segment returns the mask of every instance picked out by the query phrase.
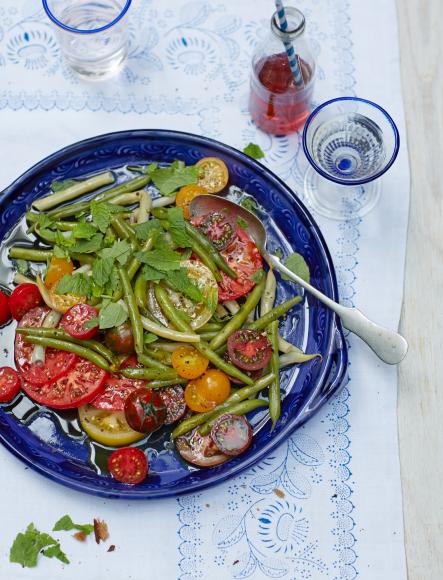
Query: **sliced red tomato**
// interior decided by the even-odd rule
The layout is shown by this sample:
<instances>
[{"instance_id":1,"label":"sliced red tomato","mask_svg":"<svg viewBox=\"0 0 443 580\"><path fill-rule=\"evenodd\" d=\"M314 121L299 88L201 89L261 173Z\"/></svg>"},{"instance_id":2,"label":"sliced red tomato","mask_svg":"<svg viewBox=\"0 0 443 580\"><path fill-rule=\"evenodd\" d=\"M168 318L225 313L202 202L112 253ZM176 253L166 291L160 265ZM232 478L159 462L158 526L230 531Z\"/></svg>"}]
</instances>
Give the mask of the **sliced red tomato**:
<instances>
[{"instance_id":1,"label":"sliced red tomato","mask_svg":"<svg viewBox=\"0 0 443 580\"><path fill-rule=\"evenodd\" d=\"M105 381L103 392L90 402L91 405L99 409L111 411L123 411L125 406L125 402L128 396L134 391L146 386L146 381L133 379L111 375Z\"/></svg>"},{"instance_id":2,"label":"sliced red tomato","mask_svg":"<svg viewBox=\"0 0 443 580\"><path fill-rule=\"evenodd\" d=\"M98 393L102 389L108 375L108 373L91 362L85 359L80 358L69 372L64 376L50 383L41 386L37 386L25 381L22 387L26 394L31 398L37 402L48 407L59 409L77 408L91 401Z\"/></svg>"},{"instance_id":3,"label":"sliced red tomato","mask_svg":"<svg viewBox=\"0 0 443 580\"><path fill-rule=\"evenodd\" d=\"M236 237L236 229L233 223L221 212L214 212L203 216L199 216L193 219L192 223L209 239L216 250L220 251L225 249L233 242Z\"/></svg>"},{"instance_id":4,"label":"sliced red tomato","mask_svg":"<svg viewBox=\"0 0 443 580\"><path fill-rule=\"evenodd\" d=\"M161 427L165 422L167 411L162 398L158 392L152 389L141 388L134 391L128 396L125 402L125 416L129 426L134 430L143 433L150 433L155 431Z\"/></svg>"},{"instance_id":5,"label":"sliced red tomato","mask_svg":"<svg viewBox=\"0 0 443 580\"><path fill-rule=\"evenodd\" d=\"M15 341L15 360L17 368L23 380L34 385L43 385L47 383L52 382L65 375L78 359L77 355L58 350L51 348L46 348L44 363L40 362L36 363L30 362L35 345L25 342L23 335L16 334ZM21 327L40 327L49 311L48 307L36 307L27 312L22 318L18 326Z\"/></svg>"},{"instance_id":6,"label":"sliced red tomato","mask_svg":"<svg viewBox=\"0 0 443 580\"><path fill-rule=\"evenodd\" d=\"M116 450L110 454L108 461L108 468L112 476L117 480L123 483L130 484L139 484L146 478L148 471L148 462L146 456L140 449L136 448L127 447Z\"/></svg>"},{"instance_id":7,"label":"sliced red tomato","mask_svg":"<svg viewBox=\"0 0 443 580\"><path fill-rule=\"evenodd\" d=\"M0 403L7 402L11 401L16 395L19 391L21 386L21 381L19 376L16 370L10 367L6 366L0 368Z\"/></svg>"},{"instance_id":8,"label":"sliced red tomato","mask_svg":"<svg viewBox=\"0 0 443 580\"><path fill-rule=\"evenodd\" d=\"M13 291L9 299L9 305L13 319L19 320L29 311L34 308L43 304L43 300L39 290L35 284L28 283L24 283L18 285Z\"/></svg>"},{"instance_id":9,"label":"sliced red tomato","mask_svg":"<svg viewBox=\"0 0 443 580\"><path fill-rule=\"evenodd\" d=\"M270 343L264 334L254 330L240 329L231 334L227 342L227 346L230 360L233 364L242 369L249 371L255 371L264 368L271 358L272 351Z\"/></svg>"},{"instance_id":10,"label":"sliced red tomato","mask_svg":"<svg viewBox=\"0 0 443 580\"><path fill-rule=\"evenodd\" d=\"M221 272L222 279L219 283L219 302L223 302L236 299L248 293L255 285L252 275L262 268L263 263L261 255L257 247L246 232L240 228L236 228L237 235L233 242L224 250L221 253L227 263L237 275L237 279L233 279L223 272Z\"/></svg>"},{"instance_id":11,"label":"sliced red tomato","mask_svg":"<svg viewBox=\"0 0 443 580\"><path fill-rule=\"evenodd\" d=\"M5 324L9 321L11 317L11 313L9 305L9 298L5 293L0 291L0 325L4 325Z\"/></svg>"},{"instance_id":12,"label":"sliced red tomato","mask_svg":"<svg viewBox=\"0 0 443 580\"><path fill-rule=\"evenodd\" d=\"M226 413L216 420L212 427L210 436L221 453L231 456L239 455L245 451L251 443L252 439L252 427L244 416Z\"/></svg>"},{"instance_id":13,"label":"sliced red tomato","mask_svg":"<svg viewBox=\"0 0 443 580\"><path fill-rule=\"evenodd\" d=\"M91 328L87 327L86 325L90 320L98 318L98 311L93 307L86 304L80 303L71 307L63 316L59 325L69 334L75 338L85 340L93 338L98 333L98 325Z\"/></svg>"},{"instance_id":14,"label":"sliced red tomato","mask_svg":"<svg viewBox=\"0 0 443 580\"><path fill-rule=\"evenodd\" d=\"M220 452L214 443L210 435L202 436L197 428L187 434L177 438L175 442L178 451L182 458L195 465L202 467L213 467L222 463L228 460L229 456Z\"/></svg>"},{"instance_id":15,"label":"sliced red tomato","mask_svg":"<svg viewBox=\"0 0 443 580\"><path fill-rule=\"evenodd\" d=\"M160 388L159 394L165 404L167 413L166 414L165 425L169 425L179 420L185 415L187 408L184 396L184 389L179 385L161 389Z\"/></svg>"}]
</instances>

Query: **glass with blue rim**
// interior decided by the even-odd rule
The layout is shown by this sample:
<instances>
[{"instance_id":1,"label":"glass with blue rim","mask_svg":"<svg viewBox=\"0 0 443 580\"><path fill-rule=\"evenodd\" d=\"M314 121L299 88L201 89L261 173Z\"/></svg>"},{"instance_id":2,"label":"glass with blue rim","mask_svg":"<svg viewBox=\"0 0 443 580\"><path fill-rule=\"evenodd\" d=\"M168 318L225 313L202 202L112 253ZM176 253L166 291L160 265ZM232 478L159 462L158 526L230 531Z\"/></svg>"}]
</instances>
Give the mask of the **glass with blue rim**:
<instances>
[{"instance_id":1,"label":"glass with blue rim","mask_svg":"<svg viewBox=\"0 0 443 580\"><path fill-rule=\"evenodd\" d=\"M54 25L62 54L71 68L84 78L93 79L101 79L109 77L117 73L123 64L128 54L128 32L127 13L133 0L42 0L45 12Z\"/></svg>"},{"instance_id":2,"label":"glass with blue rim","mask_svg":"<svg viewBox=\"0 0 443 580\"><path fill-rule=\"evenodd\" d=\"M398 129L392 118L382 107L371 101L355 97L341 97L324 102L312 112L305 124L302 137L304 151L310 165L305 175L304 188L306 199L313 210L323 216L338 220L346 220L363 217L376 206L380 196L382 182L381 178L394 162L397 156L400 142Z\"/></svg>"}]
</instances>

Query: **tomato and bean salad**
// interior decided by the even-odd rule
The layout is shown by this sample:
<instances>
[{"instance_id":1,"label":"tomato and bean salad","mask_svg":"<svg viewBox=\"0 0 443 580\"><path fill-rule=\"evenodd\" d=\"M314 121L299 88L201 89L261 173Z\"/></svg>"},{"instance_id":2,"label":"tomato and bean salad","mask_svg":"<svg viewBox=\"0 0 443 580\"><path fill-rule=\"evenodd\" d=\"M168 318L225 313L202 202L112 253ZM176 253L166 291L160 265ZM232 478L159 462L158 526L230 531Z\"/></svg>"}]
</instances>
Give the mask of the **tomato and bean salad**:
<instances>
[{"instance_id":1,"label":"tomato and bean salad","mask_svg":"<svg viewBox=\"0 0 443 580\"><path fill-rule=\"evenodd\" d=\"M230 177L224 161L211 156L189 167L179 160L166 167L155 165L125 167L127 180L119 184L112 169L96 175L54 183L49 194L35 201L26 216L31 245L12 245L8 254L15 271L14 288L0 293L0 325L17 321L14 350L16 368L0 367L0 403L8 403L21 392L37 403L53 409L77 409L80 424L87 437L109 449L108 470L117 481L133 485L143 482L150 471L145 453L136 445L159 428L169 428L178 453L187 462L202 467L216 466L244 452L250 445L254 434L247 415L257 409L268 409L273 427L280 417L280 368L290 364L299 364L317 355L307 355L279 336L279 319L300 302L300 295L274 306L277 282L273 272L265 264L244 223L235 223L221 211L190 217L189 203L201 194L225 195Z\"/></svg>"}]
</instances>

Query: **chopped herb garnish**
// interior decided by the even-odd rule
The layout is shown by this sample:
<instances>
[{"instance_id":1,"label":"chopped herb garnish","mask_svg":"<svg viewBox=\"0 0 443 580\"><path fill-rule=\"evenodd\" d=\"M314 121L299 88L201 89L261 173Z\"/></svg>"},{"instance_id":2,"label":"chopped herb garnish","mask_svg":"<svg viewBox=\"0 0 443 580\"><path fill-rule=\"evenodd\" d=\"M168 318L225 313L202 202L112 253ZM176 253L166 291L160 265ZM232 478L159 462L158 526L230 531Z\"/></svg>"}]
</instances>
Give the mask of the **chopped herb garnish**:
<instances>
[{"instance_id":1,"label":"chopped herb garnish","mask_svg":"<svg viewBox=\"0 0 443 580\"><path fill-rule=\"evenodd\" d=\"M237 225L244 230L248 228L249 226L248 222L245 220L239 215L237 217Z\"/></svg>"},{"instance_id":2,"label":"chopped herb garnish","mask_svg":"<svg viewBox=\"0 0 443 580\"><path fill-rule=\"evenodd\" d=\"M249 211L253 212L253 213L259 209L257 203L254 198L253 198L249 196L241 200L240 204L241 206Z\"/></svg>"},{"instance_id":3,"label":"chopped herb garnish","mask_svg":"<svg viewBox=\"0 0 443 580\"><path fill-rule=\"evenodd\" d=\"M158 337L154 334L149 332L145 332L143 336L144 344L147 345L152 343L158 340Z\"/></svg>"},{"instance_id":4,"label":"chopped herb garnish","mask_svg":"<svg viewBox=\"0 0 443 580\"><path fill-rule=\"evenodd\" d=\"M81 296L90 296L91 292L91 281L90 277L82 273L71 275L65 274L61 279L57 285L56 294L71 294Z\"/></svg>"},{"instance_id":5,"label":"chopped herb garnish","mask_svg":"<svg viewBox=\"0 0 443 580\"><path fill-rule=\"evenodd\" d=\"M79 183L80 180L74 179L65 179L67 180L56 181L52 182L51 187L50 185L51 190L55 193L62 191Z\"/></svg>"},{"instance_id":6,"label":"chopped herb garnish","mask_svg":"<svg viewBox=\"0 0 443 580\"><path fill-rule=\"evenodd\" d=\"M255 159L260 159L264 157L265 155L261 148L257 145L251 142L243 149L244 153L249 156Z\"/></svg>"},{"instance_id":7,"label":"chopped herb garnish","mask_svg":"<svg viewBox=\"0 0 443 580\"><path fill-rule=\"evenodd\" d=\"M126 263L131 254L132 250L131 244L125 240L119 240L114 242L114 243L111 247L102 249L99 253L100 257L105 259L109 258L118 261L123 267Z\"/></svg>"},{"instance_id":8,"label":"chopped herb garnish","mask_svg":"<svg viewBox=\"0 0 443 580\"><path fill-rule=\"evenodd\" d=\"M260 282L265 274L263 269L261 267L260 269L253 273L251 277L252 280L257 284Z\"/></svg>"},{"instance_id":9,"label":"chopped herb garnish","mask_svg":"<svg viewBox=\"0 0 443 580\"><path fill-rule=\"evenodd\" d=\"M93 280L98 286L103 287L106 285L110 278L114 265L114 257L109 257L107 258L99 258L95 259L93 264L92 271Z\"/></svg>"},{"instance_id":10,"label":"chopped herb garnish","mask_svg":"<svg viewBox=\"0 0 443 580\"><path fill-rule=\"evenodd\" d=\"M284 262L284 265L294 273L300 277L304 280L309 283L310 281L310 271L308 266L305 260L301 255L296 252L293 252L288 256ZM284 280L291 280L284 274L281 275Z\"/></svg>"},{"instance_id":11,"label":"chopped herb garnish","mask_svg":"<svg viewBox=\"0 0 443 580\"><path fill-rule=\"evenodd\" d=\"M128 316L126 311L121 304L109 301L105 301L100 311L99 318L99 329L106 329L121 325L127 320Z\"/></svg>"},{"instance_id":12,"label":"chopped herb garnish","mask_svg":"<svg viewBox=\"0 0 443 580\"><path fill-rule=\"evenodd\" d=\"M143 223L139 224L134 227L136 238L141 241L147 241L151 236L154 232L162 233L163 229L158 219L151 219Z\"/></svg>"},{"instance_id":13,"label":"chopped herb garnish","mask_svg":"<svg viewBox=\"0 0 443 580\"><path fill-rule=\"evenodd\" d=\"M168 221L170 225L169 232L173 240L178 247L189 247L192 245L192 241L188 235L186 231L186 223L183 215L183 211L181 207L176 207L167 209L168 215Z\"/></svg>"},{"instance_id":14,"label":"chopped herb garnish","mask_svg":"<svg viewBox=\"0 0 443 580\"><path fill-rule=\"evenodd\" d=\"M87 240L79 240L73 245L69 249L70 252L81 253L90 253L97 252L101 248L103 240L103 234L96 233L91 239Z\"/></svg>"},{"instance_id":15,"label":"chopped herb garnish","mask_svg":"<svg viewBox=\"0 0 443 580\"><path fill-rule=\"evenodd\" d=\"M78 524L74 523L69 515L65 515L59 519L55 524L52 531L69 531L74 529L79 530L84 532L88 535L93 532L94 528L93 524Z\"/></svg>"},{"instance_id":16,"label":"chopped herb garnish","mask_svg":"<svg viewBox=\"0 0 443 580\"><path fill-rule=\"evenodd\" d=\"M78 222L72 231L72 237L76 239L84 239L89 240L97 233L97 229L91 223L87 222Z\"/></svg>"},{"instance_id":17,"label":"chopped herb garnish","mask_svg":"<svg viewBox=\"0 0 443 580\"><path fill-rule=\"evenodd\" d=\"M24 533L19 533L16 537L10 550L9 561L20 564L24 567L36 567L38 556L41 552L48 557L56 557L65 563L70 563L66 556L61 550L59 542L46 533L43 533L36 529L33 523L30 523ZM50 546L53 549L48 548L42 552L42 549Z\"/></svg>"},{"instance_id":18,"label":"chopped herb garnish","mask_svg":"<svg viewBox=\"0 0 443 580\"><path fill-rule=\"evenodd\" d=\"M102 233L105 233L115 215L122 212L126 211L125 207L104 202L98 202L93 200L91 203L91 213L92 219L94 223Z\"/></svg>"},{"instance_id":19,"label":"chopped herb garnish","mask_svg":"<svg viewBox=\"0 0 443 580\"><path fill-rule=\"evenodd\" d=\"M149 251L140 251L135 253L135 257L141 262L158 270L163 272L180 269L180 263L182 256L177 252L167 249L157 249Z\"/></svg>"},{"instance_id":20,"label":"chopped herb garnish","mask_svg":"<svg viewBox=\"0 0 443 580\"><path fill-rule=\"evenodd\" d=\"M204 297L199 288L187 274L186 268L180 268L180 269L168 272L166 280L168 284L172 286L176 290L180 292L195 302L199 302L203 301Z\"/></svg>"},{"instance_id":21,"label":"chopped herb garnish","mask_svg":"<svg viewBox=\"0 0 443 580\"><path fill-rule=\"evenodd\" d=\"M186 167L183 163L176 161L169 166L156 169L150 173L153 183L158 189L160 194L166 196L172 195L176 191L182 186L198 182L199 172L199 168L195 166Z\"/></svg>"}]
</instances>

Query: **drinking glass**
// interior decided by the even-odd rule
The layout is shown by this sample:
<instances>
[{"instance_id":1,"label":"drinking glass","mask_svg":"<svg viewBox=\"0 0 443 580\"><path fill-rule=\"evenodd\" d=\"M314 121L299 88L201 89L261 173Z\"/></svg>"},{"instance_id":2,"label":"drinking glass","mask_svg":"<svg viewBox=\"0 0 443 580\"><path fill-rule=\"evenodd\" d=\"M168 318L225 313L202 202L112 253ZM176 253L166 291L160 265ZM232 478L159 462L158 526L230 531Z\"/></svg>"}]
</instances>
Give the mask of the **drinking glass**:
<instances>
[{"instance_id":1,"label":"drinking glass","mask_svg":"<svg viewBox=\"0 0 443 580\"><path fill-rule=\"evenodd\" d=\"M354 97L341 97L325 102L314 110L306 122L303 133L303 148L310 165L305 177L305 195L312 208L320 214L333 219L344 220L363 216L373 209L379 199L381 188L381 176L393 165L398 153L400 140L398 130L392 118L382 107L370 101Z\"/></svg>"},{"instance_id":2,"label":"drinking glass","mask_svg":"<svg viewBox=\"0 0 443 580\"><path fill-rule=\"evenodd\" d=\"M54 24L61 50L68 64L79 74L90 79L98 79L113 75L119 70L127 55L128 31L126 15L133 0L43 0L43 6L48 16Z\"/></svg>"}]
</instances>

